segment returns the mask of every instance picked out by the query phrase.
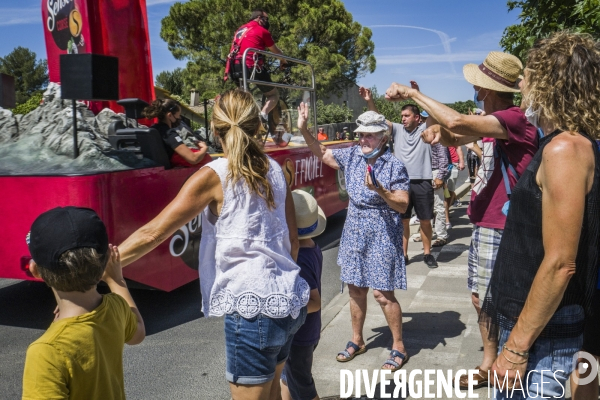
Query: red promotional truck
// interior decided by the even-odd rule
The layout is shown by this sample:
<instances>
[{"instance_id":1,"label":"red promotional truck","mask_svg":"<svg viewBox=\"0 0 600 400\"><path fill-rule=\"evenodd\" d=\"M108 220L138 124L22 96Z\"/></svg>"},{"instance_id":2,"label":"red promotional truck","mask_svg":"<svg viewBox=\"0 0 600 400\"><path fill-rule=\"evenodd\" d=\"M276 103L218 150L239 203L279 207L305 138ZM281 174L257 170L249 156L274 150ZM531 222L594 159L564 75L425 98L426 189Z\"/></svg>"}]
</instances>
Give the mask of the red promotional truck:
<instances>
[{"instance_id":1,"label":"red promotional truck","mask_svg":"<svg viewBox=\"0 0 600 400\"><path fill-rule=\"evenodd\" d=\"M189 168L148 167L121 171L107 171L77 174L0 175L0 207L3 224L0 234L0 278L35 280L27 268L31 259L25 239L36 216L54 207L72 205L94 209L106 224L111 243L119 244L137 229L154 217L174 198L185 181L204 164L210 161L210 157L206 157L201 165ZM50 80L59 83L58 60L59 54L91 52L119 57L119 81L121 97L136 97L151 101L154 97L147 28L145 0L112 0L108 2L93 0L42 0ZM196 217L148 255L124 269L125 278L147 287L170 291L198 278L199 250L202 229L200 217ZM328 217L347 206L348 200L343 173L328 167L312 154L305 144L292 143L284 148L268 142L265 148L266 153L279 162L291 189L303 189L312 193ZM122 113L122 108L114 102L93 102L88 105L93 111L107 106ZM345 147L353 145L351 141L327 142L328 147ZM313 93L311 101L314 105L314 76L311 88L299 88Z\"/></svg>"},{"instance_id":2,"label":"red promotional truck","mask_svg":"<svg viewBox=\"0 0 600 400\"><path fill-rule=\"evenodd\" d=\"M106 224L111 242L118 244L160 212L175 196L187 178L201 167L170 169L160 167L80 175L0 176L0 209L3 215L3 226L0 230L0 278L34 280L28 269L30 257L25 238L35 218L43 212L58 206L74 205L94 209ZM198 278L199 245L201 238L200 217L181 227L174 235L145 257L124 269L124 276L130 280L152 288L170 291ZM299 188L312 192L327 216L346 208L348 199L343 173L327 167L307 149L305 145L294 147L266 149L267 153L281 164L288 183L293 190ZM348 146L352 142L333 142L327 146L336 147Z\"/></svg>"}]
</instances>

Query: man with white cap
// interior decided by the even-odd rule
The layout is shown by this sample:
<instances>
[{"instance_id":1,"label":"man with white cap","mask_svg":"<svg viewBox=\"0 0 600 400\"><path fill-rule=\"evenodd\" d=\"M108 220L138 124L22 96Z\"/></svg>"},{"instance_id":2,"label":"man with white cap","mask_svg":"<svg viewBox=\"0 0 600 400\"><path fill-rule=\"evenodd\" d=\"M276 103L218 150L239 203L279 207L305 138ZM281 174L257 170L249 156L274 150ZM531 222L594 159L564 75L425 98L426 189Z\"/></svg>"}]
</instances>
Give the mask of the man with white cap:
<instances>
[{"instance_id":1,"label":"man with white cap","mask_svg":"<svg viewBox=\"0 0 600 400\"><path fill-rule=\"evenodd\" d=\"M477 106L485 111L486 116L464 115L425 95L416 88L394 83L386 92L386 98L393 101L410 98L429 113L429 126L423 133L423 140L429 143L440 143L446 146L458 146L477 141L480 137L496 139L494 168L486 186L471 201L468 212L471 221L475 226L472 236L469 254L469 271L468 286L472 293L472 301L479 315L481 303L479 299L485 297L506 220L503 210L509 199L511 189L527 167L538 147L538 135L535 127L529 123L522 110L513 104L514 93L518 92L523 63L516 57L506 53L492 51L482 63L464 65L463 72L466 80L474 86L474 100ZM490 337L486 325L480 324L484 350L484 357L478 368L479 372L475 377L475 388L488 385L488 373L497 355L497 338ZM468 387L468 378L465 374L460 381L460 388Z\"/></svg>"}]
</instances>

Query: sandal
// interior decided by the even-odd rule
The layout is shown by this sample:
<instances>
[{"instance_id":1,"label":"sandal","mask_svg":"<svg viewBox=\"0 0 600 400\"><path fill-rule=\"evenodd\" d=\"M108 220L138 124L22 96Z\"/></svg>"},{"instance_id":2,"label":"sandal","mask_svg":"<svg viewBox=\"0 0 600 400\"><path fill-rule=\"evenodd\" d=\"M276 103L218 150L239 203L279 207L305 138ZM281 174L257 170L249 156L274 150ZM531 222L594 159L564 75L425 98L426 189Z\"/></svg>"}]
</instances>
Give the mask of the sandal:
<instances>
[{"instance_id":1,"label":"sandal","mask_svg":"<svg viewBox=\"0 0 600 400\"><path fill-rule=\"evenodd\" d=\"M439 247L443 246L447 244L447 240L445 239L436 239L432 244L431 246L434 247Z\"/></svg>"},{"instance_id":2,"label":"sandal","mask_svg":"<svg viewBox=\"0 0 600 400\"><path fill-rule=\"evenodd\" d=\"M350 361L355 357L366 352L366 346L360 347L351 341L349 341L346 346L345 350L341 352L338 353L336 359L339 362L346 362ZM351 355L347 349L352 348L354 351ZM340 356L342 356L345 358L340 358Z\"/></svg>"},{"instance_id":3,"label":"sandal","mask_svg":"<svg viewBox=\"0 0 600 400\"><path fill-rule=\"evenodd\" d=\"M401 353L397 350L392 350L390 354L390 358L385 361L383 365L381 369L384 370L388 370L392 372L394 372L400 369L405 366L405 364L409 361L410 357L409 358L408 354L405 355ZM401 364L395 361L396 356L402 360ZM390 365L394 368L382 368L386 365Z\"/></svg>"},{"instance_id":4,"label":"sandal","mask_svg":"<svg viewBox=\"0 0 600 400\"><path fill-rule=\"evenodd\" d=\"M473 389L477 389L488 385L488 371L483 371L479 366L474 369L478 371L477 372L474 377L473 384ZM463 390L470 389L469 384L469 378L468 374L460 375L459 382L459 388Z\"/></svg>"}]
</instances>

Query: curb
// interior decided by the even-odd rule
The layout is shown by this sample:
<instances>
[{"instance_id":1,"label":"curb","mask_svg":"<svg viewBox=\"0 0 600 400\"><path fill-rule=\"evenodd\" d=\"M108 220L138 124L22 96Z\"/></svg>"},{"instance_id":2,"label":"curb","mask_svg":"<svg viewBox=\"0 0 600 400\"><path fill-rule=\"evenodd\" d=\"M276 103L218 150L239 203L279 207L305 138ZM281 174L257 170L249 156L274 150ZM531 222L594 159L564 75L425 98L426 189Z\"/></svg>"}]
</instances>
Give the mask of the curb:
<instances>
[{"instance_id":1,"label":"curb","mask_svg":"<svg viewBox=\"0 0 600 400\"><path fill-rule=\"evenodd\" d=\"M469 182L462 184L455 192L458 200L459 199L463 197L468 193L470 192L471 188L471 183Z\"/></svg>"},{"instance_id":2,"label":"curb","mask_svg":"<svg viewBox=\"0 0 600 400\"><path fill-rule=\"evenodd\" d=\"M350 300L349 294L340 292L336 295L327 305L321 312L321 322L322 326L320 331L323 332L326 328L337 315Z\"/></svg>"}]
</instances>

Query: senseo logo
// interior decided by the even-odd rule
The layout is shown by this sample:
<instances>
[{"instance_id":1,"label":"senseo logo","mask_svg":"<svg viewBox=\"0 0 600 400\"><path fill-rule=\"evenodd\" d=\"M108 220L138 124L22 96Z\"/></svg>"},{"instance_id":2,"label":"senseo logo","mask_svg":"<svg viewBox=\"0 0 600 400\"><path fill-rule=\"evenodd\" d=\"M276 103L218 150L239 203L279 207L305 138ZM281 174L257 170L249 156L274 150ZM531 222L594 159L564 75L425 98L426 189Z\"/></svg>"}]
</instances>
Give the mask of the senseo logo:
<instances>
[{"instance_id":1,"label":"senseo logo","mask_svg":"<svg viewBox=\"0 0 600 400\"><path fill-rule=\"evenodd\" d=\"M69 53L79 53L86 52L84 37L82 33L83 27L83 18L81 13L75 6L75 0L47 0L47 12L46 25L49 32L51 32L53 39L59 49L65 50Z\"/></svg>"},{"instance_id":2,"label":"senseo logo","mask_svg":"<svg viewBox=\"0 0 600 400\"><path fill-rule=\"evenodd\" d=\"M180 228L173 236L170 241L169 246L170 254L174 257L180 257L191 269L198 269L199 263L199 249L202 232L202 226L201 213L188 223Z\"/></svg>"},{"instance_id":3,"label":"senseo logo","mask_svg":"<svg viewBox=\"0 0 600 400\"><path fill-rule=\"evenodd\" d=\"M56 18L59 14L68 4L73 2L73 0L48 0L47 3L48 18L47 19L47 27L49 31L54 31L56 23Z\"/></svg>"}]
</instances>

